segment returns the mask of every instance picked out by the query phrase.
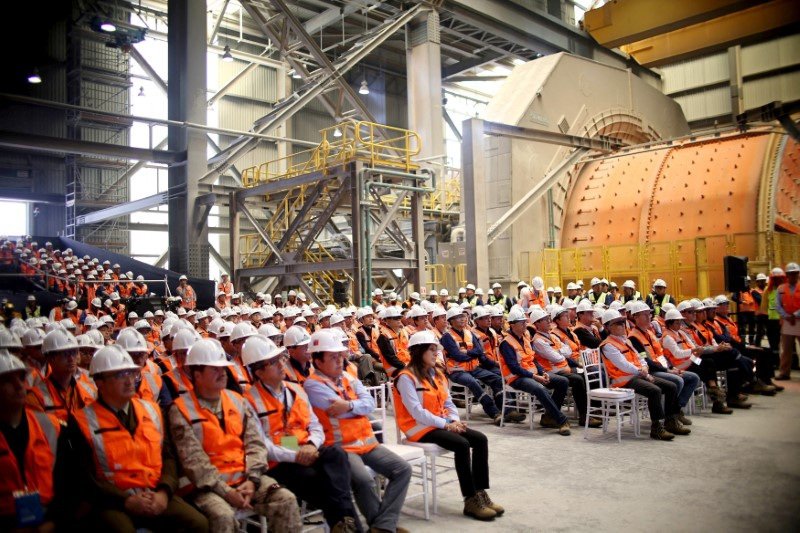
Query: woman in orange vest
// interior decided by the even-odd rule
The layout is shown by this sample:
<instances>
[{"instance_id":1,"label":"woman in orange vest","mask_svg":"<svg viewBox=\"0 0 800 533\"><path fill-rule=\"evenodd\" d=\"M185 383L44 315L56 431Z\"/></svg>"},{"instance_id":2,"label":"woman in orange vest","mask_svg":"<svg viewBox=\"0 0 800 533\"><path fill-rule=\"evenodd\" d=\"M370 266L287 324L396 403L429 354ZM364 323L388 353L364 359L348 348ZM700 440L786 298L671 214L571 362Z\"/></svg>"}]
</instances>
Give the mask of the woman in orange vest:
<instances>
[{"instance_id":1,"label":"woman in orange vest","mask_svg":"<svg viewBox=\"0 0 800 533\"><path fill-rule=\"evenodd\" d=\"M410 441L432 443L454 452L456 471L464 501L464 514L480 520L489 520L504 513L503 507L492 502L486 491L489 487L488 456L488 441L484 434L471 428L460 421L457 410L449 394L446 377L436 367L438 343L432 332L424 331L413 334L409 341L410 364L398 374L393 391L398 425Z\"/></svg>"}]
</instances>

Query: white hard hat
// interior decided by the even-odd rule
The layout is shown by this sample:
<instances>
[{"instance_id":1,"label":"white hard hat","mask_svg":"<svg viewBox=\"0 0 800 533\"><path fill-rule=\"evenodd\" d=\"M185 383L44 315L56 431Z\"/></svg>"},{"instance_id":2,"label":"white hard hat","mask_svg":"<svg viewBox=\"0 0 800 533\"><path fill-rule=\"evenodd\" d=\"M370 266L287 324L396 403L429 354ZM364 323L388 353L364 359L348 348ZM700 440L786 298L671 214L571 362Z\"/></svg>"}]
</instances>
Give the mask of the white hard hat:
<instances>
[{"instance_id":1,"label":"white hard hat","mask_svg":"<svg viewBox=\"0 0 800 533\"><path fill-rule=\"evenodd\" d=\"M112 292L110 296L111 301L115 301L120 300L120 295L116 292Z\"/></svg>"},{"instance_id":2,"label":"white hard hat","mask_svg":"<svg viewBox=\"0 0 800 533\"><path fill-rule=\"evenodd\" d=\"M75 300L70 300L67 304L66 309L70 311L75 310L78 306L77 302L73 301Z\"/></svg>"},{"instance_id":3,"label":"white hard hat","mask_svg":"<svg viewBox=\"0 0 800 533\"><path fill-rule=\"evenodd\" d=\"M756 276L756 280L759 281L767 281L768 279L768 277L763 273L758 273Z\"/></svg>"},{"instance_id":4,"label":"white hard hat","mask_svg":"<svg viewBox=\"0 0 800 533\"><path fill-rule=\"evenodd\" d=\"M483 296L484 292L482 288L478 288L475 290L475 294L479 296Z\"/></svg>"},{"instance_id":5,"label":"white hard hat","mask_svg":"<svg viewBox=\"0 0 800 533\"><path fill-rule=\"evenodd\" d=\"M239 322L233 329L230 336L232 342L252 336L257 334L257 330L251 323L247 322Z\"/></svg>"},{"instance_id":6,"label":"white hard hat","mask_svg":"<svg viewBox=\"0 0 800 533\"><path fill-rule=\"evenodd\" d=\"M499 283L495 283L490 287L493 289L502 289L502 285Z\"/></svg>"},{"instance_id":7,"label":"white hard hat","mask_svg":"<svg viewBox=\"0 0 800 533\"><path fill-rule=\"evenodd\" d=\"M134 323L134 327L136 330L143 329L152 329L152 327L146 319L140 319Z\"/></svg>"},{"instance_id":8,"label":"white hard hat","mask_svg":"<svg viewBox=\"0 0 800 533\"><path fill-rule=\"evenodd\" d=\"M393 319L402 317L402 312L400 308L396 306L390 306L386 308L383 319Z\"/></svg>"},{"instance_id":9,"label":"white hard hat","mask_svg":"<svg viewBox=\"0 0 800 533\"><path fill-rule=\"evenodd\" d=\"M309 343L309 353L330 352L339 352L348 351L348 348L343 346L342 342L339 336L334 330L328 329L322 329L312 334Z\"/></svg>"},{"instance_id":10,"label":"white hard hat","mask_svg":"<svg viewBox=\"0 0 800 533\"><path fill-rule=\"evenodd\" d=\"M270 339L266 336L258 334L247 338L242 348L242 362L248 366L261 361L267 361L279 356L286 350L279 347Z\"/></svg>"},{"instance_id":11,"label":"white hard hat","mask_svg":"<svg viewBox=\"0 0 800 533\"><path fill-rule=\"evenodd\" d=\"M517 288L527 287L528 286L526 282L522 281L521 281L517 283Z\"/></svg>"},{"instance_id":12,"label":"white hard hat","mask_svg":"<svg viewBox=\"0 0 800 533\"><path fill-rule=\"evenodd\" d=\"M646 303L642 301L633 301L629 311L633 315L647 311L646 312L650 313L651 311L650 307Z\"/></svg>"},{"instance_id":13,"label":"white hard hat","mask_svg":"<svg viewBox=\"0 0 800 533\"><path fill-rule=\"evenodd\" d=\"M373 293L375 296L382 295L384 294L381 288L376 288Z\"/></svg>"},{"instance_id":14,"label":"white hard hat","mask_svg":"<svg viewBox=\"0 0 800 533\"><path fill-rule=\"evenodd\" d=\"M141 367L137 366L127 351L120 346L115 344L98 349L95 353L90 364L89 372L92 377L102 373L123 371L128 370L137 370Z\"/></svg>"},{"instance_id":15,"label":"white hard hat","mask_svg":"<svg viewBox=\"0 0 800 533\"><path fill-rule=\"evenodd\" d=\"M635 282L632 280L627 280L623 283L622 287L625 288L635 289Z\"/></svg>"},{"instance_id":16,"label":"white hard hat","mask_svg":"<svg viewBox=\"0 0 800 533\"><path fill-rule=\"evenodd\" d=\"M218 337L220 328L226 323L224 319L220 317L216 317L208 323L208 331Z\"/></svg>"},{"instance_id":17,"label":"white hard hat","mask_svg":"<svg viewBox=\"0 0 800 533\"><path fill-rule=\"evenodd\" d=\"M486 306L476 306L473 311L472 315L475 320L478 320L485 317L490 317L491 313L489 308Z\"/></svg>"},{"instance_id":18,"label":"white hard hat","mask_svg":"<svg viewBox=\"0 0 800 533\"><path fill-rule=\"evenodd\" d=\"M531 285L532 285L534 289L539 291L544 290L544 283L542 279L542 278L537 276L532 279Z\"/></svg>"},{"instance_id":19,"label":"white hard hat","mask_svg":"<svg viewBox=\"0 0 800 533\"><path fill-rule=\"evenodd\" d=\"M258 334L263 336L270 337L276 336L281 334L280 330L271 323L261 325L258 329Z\"/></svg>"},{"instance_id":20,"label":"white hard hat","mask_svg":"<svg viewBox=\"0 0 800 533\"><path fill-rule=\"evenodd\" d=\"M105 346L105 339L101 332L95 329L86 332L85 336L89 337L93 342L95 347L99 348Z\"/></svg>"},{"instance_id":21,"label":"white hard hat","mask_svg":"<svg viewBox=\"0 0 800 533\"><path fill-rule=\"evenodd\" d=\"M701 310L705 309L705 305L704 305L703 301L697 298L694 298L689 301L693 304L692 305L695 310Z\"/></svg>"},{"instance_id":22,"label":"white hard hat","mask_svg":"<svg viewBox=\"0 0 800 533\"><path fill-rule=\"evenodd\" d=\"M471 284L467 284L466 289L467 290L476 290L476 289L475 285L470 283Z\"/></svg>"},{"instance_id":23,"label":"white hard hat","mask_svg":"<svg viewBox=\"0 0 800 533\"><path fill-rule=\"evenodd\" d=\"M715 300L712 298L707 298L702 301L705 308L716 308L717 305Z\"/></svg>"},{"instance_id":24,"label":"white hard hat","mask_svg":"<svg viewBox=\"0 0 800 533\"><path fill-rule=\"evenodd\" d=\"M562 306L556 305L554 306L553 306L550 312L550 316L552 320L556 320L560 315L568 311L567 309Z\"/></svg>"},{"instance_id":25,"label":"white hard hat","mask_svg":"<svg viewBox=\"0 0 800 533\"><path fill-rule=\"evenodd\" d=\"M786 274L791 273L796 273L800 272L800 265L797 265L799 264L795 262L791 262L786 264L785 270Z\"/></svg>"},{"instance_id":26,"label":"white hard hat","mask_svg":"<svg viewBox=\"0 0 800 533\"><path fill-rule=\"evenodd\" d=\"M527 317L525 315L524 311L520 308L512 308L508 315L507 319L509 323L512 323L522 321L527 321Z\"/></svg>"},{"instance_id":27,"label":"white hard hat","mask_svg":"<svg viewBox=\"0 0 800 533\"><path fill-rule=\"evenodd\" d=\"M176 327L180 328L175 334L172 343L172 347L173 351L178 350L186 350L191 348L200 338L199 334L193 329L181 327L176 324L173 327L173 332Z\"/></svg>"},{"instance_id":28,"label":"white hard hat","mask_svg":"<svg viewBox=\"0 0 800 533\"><path fill-rule=\"evenodd\" d=\"M683 317L680 310L675 309L671 309L666 312L665 319L666 321L677 320L681 320L684 318Z\"/></svg>"},{"instance_id":29,"label":"white hard hat","mask_svg":"<svg viewBox=\"0 0 800 533\"><path fill-rule=\"evenodd\" d=\"M389 293L389 300L395 300L397 299L397 295L396 292L393 291Z\"/></svg>"},{"instance_id":30,"label":"white hard hat","mask_svg":"<svg viewBox=\"0 0 800 533\"><path fill-rule=\"evenodd\" d=\"M778 267L776 267L771 270L771 275L774 276L783 276L785 275L784 270Z\"/></svg>"},{"instance_id":31,"label":"white hard hat","mask_svg":"<svg viewBox=\"0 0 800 533\"><path fill-rule=\"evenodd\" d=\"M616 300L611 302L608 307L610 309L619 310L622 308L628 309L628 304L632 303L630 301L625 304L621 304L623 303L618 300Z\"/></svg>"},{"instance_id":32,"label":"white hard hat","mask_svg":"<svg viewBox=\"0 0 800 533\"><path fill-rule=\"evenodd\" d=\"M149 351L146 340L136 329L128 327L121 330L118 335L115 343L129 353L145 353Z\"/></svg>"},{"instance_id":33,"label":"white hard hat","mask_svg":"<svg viewBox=\"0 0 800 533\"><path fill-rule=\"evenodd\" d=\"M577 308L577 304L570 298L569 297L565 297L562 302L562 307L567 310L575 309Z\"/></svg>"},{"instance_id":34,"label":"white hard hat","mask_svg":"<svg viewBox=\"0 0 800 533\"><path fill-rule=\"evenodd\" d=\"M409 339L408 343L408 347L419 345L428 345L433 344L435 345L439 343L434 334L430 331L425 330L413 334Z\"/></svg>"},{"instance_id":35,"label":"white hard hat","mask_svg":"<svg viewBox=\"0 0 800 533\"><path fill-rule=\"evenodd\" d=\"M429 294L429 296L437 296L439 295L436 289L432 289Z\"/></svg>"},{"instance_id":36,"label":"white hard hat","mask_svg":"<svg viewBox=\"0 0 800 533\"><path fill-rule=\"evenodd\" d=\"M439 296L449 296L449 293L447 289L441 289L439 293Z\"/></svg>"},{"instance_id":37,"label":"white hard hat","mask_svg":"<svg viewBox=\"0 0 800 533\"><path fill-rule=\"evenodd\" d=\"M367 306L368 307L363 307L358 309L356 313L356 318L359 320L363 319L365 316L372 315L374 314L372 308Z\"/></svg>"},{"instance_id":38,"label":"white hard hat","mask_svg":"<svg viewBox=\"0 0 800 533\"><path fill-rule=\"evenodd\" d=\"M653 282L653 287L655 287L666 288L667 286L666 282L662 279L656 279L654 283Z\"/></svg>"},{"instance_id":39,"label":"white hard hat","mask_svg":"<svg viewBox=\"0 0 800 533\"><path fill-rule=\"evenodd\" d=\"M457 306L453 306L447 310L446 314L446 318L448 321L456 317L465 315L465 314L464 310Z\"/></svg>"},{"instance_id":40,"label":"white hard hat","mask_svg":"<svg viewBox=\"0 0 800 533\"><path fill-rule=\"evenodd\" d=\"M0 327L0 348L22 348L23 345L18 335L11 330L6 328Z\"/></svg>"},{"instance_id":41,"label":"white hard hat","mask_svg":"<svg viewBox=\"0 0 800 533\"><path fill-rule=\"evenodd\" d=\"M284 335L284 346L287 347L301 346L309 344L311 338L306 329L299 326L292 326L287 329Z\"/></svg>"},{"instance_id":42,"label":"white hard hat","mask_svg":"<svg viewBox=\"0 0 800 533\"><path fill-rule=\"evenodd\" d=\"M136 278L137 281L144 281L144 276L142 275L138 275Z\"/></svg>"},{"instance_id":43,"label":"white hard hat","mask_svg":"<svg viewBox=\"0 0 800 533\"><path fill-rule=\"evenodd\" d=\"M618 286L615 281L614 283L613 280L610 284L610 287L613 288L618 288Z\"/></svg>"},{"instance_id":44,"label":"white hard hat","mask_svg":"<svg viewBox=\"0 0 800 533\"><path fill-rule=\"evenodd\" d=\"M410 299L413 300L420 300L420 293L415 291L410 294Z\"/></svg>"},{"instance_id":45,"label":"white hard hat","mask_svg":"<svg viewBox=\"0 0 800 533\"><path fill-rule=\"evenodd\" d=\"M547 312L540 308L535 307L530 310L529 318L531 323L535 323L545 318L549 318Z\"/></svg>"},{"instance_id":46,"label":"white hard hat","mask_svg":"<svg viewBox=\"0 0 800 533\"><path fill-rule=\"evenodd\" d=\"M73 335L68 331L60 329L54 329L48 333L43 340L42 351L45 354L78 348L78 345Z\"/></svg>"},{"instance_id":47,"label":"white hard hat","mask_svg":"<svg viewBox=\"0 0 800 533\"><path fill-rule=\"evenodd\" d=\"M100 299L101 298L93 298L91 301L91 305L97 307L102 307L102 303Z\"/></svg>"},{"instance_id":48,"label":"white hard hat","mask_svg":"<svg viewBox=\"0 0 800 533\"><path fill-rule=\"evenodd\" d=\"M715 299L715 303L717 306L727 304L729 303L729 300L726 295L722 294L719 294Z\"/></svg>"},{"instance_id":49,"label":"white hard hat","mask_svg":"<svg viewBox=\"0 0 800 533\"><path fill-rule=\"evenodd\" d=\"M289 297L298 295L296 294L298 293L294 290L290 290L288 293L288 295Z\"/></svg>"},{"instance_id":50,"label":"white hard hat","mask_svg":"<svg viewBox=\"0 0 800 533\"><path fill-rule=\"evenodd\" d=\"M460 308L466 311L467 310L472 308L472 306L468 301L464 301L463 303L457 304Z\"/></svg>"},{"instance_id":51,"label":"white hard hat","mask_svg":"<svg viewBox=\"0 0 800 533\"><path fill-rule=\"evenodd\" d=\"M409 311L407 317L411 319L420 317L427 316L427 312L422 306L418 305L413 305Z\"/></svg>"},{"instance_id":52,"label":"white hard hat","mask_svg":"<svg viewBox=\"0 0 800 533\"><path fill-rule=\"evenodd\" d=\"M677 306L677 311L682 312L688 310L693 310L694 306L691 300L685 300L680 302Z\"/></svg>"},{"instance_id":53,"label":"white hard hat","mask_svg":"<svg viewBox=\"0 0 800 533\"><path fill-rule=\"evenodd\" d=\"M578 285L573 282L569 282L567 285L567 290L576 290L579 288Z\"/></svg>"},{"instance_id":54,"label":"white hard hat","mask_svg":"<svg viewBox=\"0 0 800 533\"><path fill-rule=\"evenodd\" d=\"M553 288L554 293L563 293L563 291L561 287L559 286L557 286Z\"/></svg>"},{"instance_id":55,"label":"white hard hat","mask_svg":"<svg viewBox=\"0 0 800 533\"><path fill-rule=\"evenodd\" d=\"M554 292L554 287L550 286L548 288L547 286L546 292L550 293Z\"/></svg>"},{"instance_id":56,"label":"white hard hat","mask_svg":"<svg viewBox=\"0 0 800 533\"><path fill-rule=\"evenodd\" d=\"M599 285L601 282L600 278L594 277L591 279L590 285L594 286L595 285Z\"/></svg>"},{"instance_id":57,"label":"white hard hat","mask_svg":"<svg viewBox=\"0 0 800 533\"><path fill-rule=\"evenodd\" d=\"M662 305L660 309L661 312L665 313L670 310L675 309L677 309L675 305L671 303L667 302L663 304Z\"/></svg>"},{"instance_id":58,"label":"white hard hat","mask_svg":"<svg viewBox=\"0 0 800 533\"><path fill-rule=\"evenodd\" d=\"M233 366L233 362L228 360L224 350L217 339L200 339L192 345L187 354L185 365L190 366L196 365L218 367L224 367Z\"/></svg>"},{"instance_id":59,"label":"white hard hat","mask_svg":"<svg viewBox=\"0 0 800 533\"><path fill-rule=\"evenodd\" d=\"M28 369L24 363L17 357L13 355L6 349L0 349L0 375L19 372L20 373L26 373Z\"/></svg>"},{"instance_id":60,"label":"white hard hat","mask_svg":"<svg viewBox=\"0 0 800 533\"><path fill-rule=\"evenodd\" d=\"M139 314L134 311L132 311L128 314L127 318L130 319L134 319L139 318Z\"/></svg>"},{"instance_id":61,"label":"white hard hat","mask_svg":"<svg viewBox=\"0 0 800 533\"><path fill-rule=\"evenodd\" d=\"M24 332L21 338L21 342L23 346L27 347L32 346L42 346L44 337L44 334L42 330L38 328L30 328Z\"/></svg>"},{"instance_id":62,"label":"white hard hat","mask_svg":"<svg viewBox=\"0 0 800 533\"><path fill-rule=\"evenodd\" d=\"M179 281L183 280L187 280L188 282L188 277L186 275L182 275L179 277Z\"/></svg>"},{"instance_id":63,"label":"white hard hat","mask_svg":"<svg viewBox=\"0 0 800 533\"><path fill-rule=\"evenodd\" d=\"M607 324L612 321L618 319L623 318L618 311L611 309L607 309L609 310L604 311L602 315L602 323Z\"/></svg>"},{"instance_id":64,"label":"white hard hat","mask_svg":"<svg viewBox=\"0 0 800 533\"><path fill-rule=\"evenodd\" d=\"M164 311L159 309L154 312L154 316L164 316Z\"/></svg>"},{"instance_id":65,"label":"white hard hat","mask_svg":"<svg viewBox=\"0 0 800 533\"><path fill-rule=\"evenodd\" d=\"M235 328L237 324L231 321L225 321L223 325L219 327L219 331L217 334L217 338L221 338L230 337L234 328Z\"/></svg>"}]
</instances>

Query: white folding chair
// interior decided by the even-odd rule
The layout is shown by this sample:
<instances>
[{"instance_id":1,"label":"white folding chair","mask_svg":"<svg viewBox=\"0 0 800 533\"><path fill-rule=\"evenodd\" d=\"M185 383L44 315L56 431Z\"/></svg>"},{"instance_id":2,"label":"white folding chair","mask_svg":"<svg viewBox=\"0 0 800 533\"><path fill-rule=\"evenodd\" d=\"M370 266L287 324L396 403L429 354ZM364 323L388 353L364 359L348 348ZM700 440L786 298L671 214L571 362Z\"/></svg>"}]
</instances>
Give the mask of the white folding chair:
<instances>
[{"instance_id":1,"label":"white folding chair","mask_svg":"<svg viewBox=\"0 0 800 533\"><path fill-rule=\"evenodd\" d=\"M408 440L403 434L398 425L396 415L395 420L397 440L398 444L417 448L422 450L427 460L427 473L430 484L430 493L432 497L433 507L433 514L438 514L438 500L437 493L438 487L457 481L457 479L450 479L440 482L438 476L455 471L455 465L437 463L437 458L442 457L454 458L452 452L432 443L417 442ZM392 387L392 383L387 383L388 394L391 401L395 401Z\"/></svg>"},{"instance_id":2,"label":"white folding chair","mask_svg":"<svg viewBox=\"0 0 800 533\"><path fill-rule=\"evenodd\" d=\"M468 421L471 413L472 401L473 397L469 388L465 386L454 382L448 379L450 394L453 401L460 400L464 402L465 406L465 420Z\"/></svg>"},{"instance_id":3,"label":"white folding chair","mask_svg":"<svg viewBox=\"0 0 800 533\"><path fill-rule=\"evenodd\" d=\"M259 533L268 533L268 526L266 517L255 513L254 511L246 510L240 510L235 513L235 518L238 523L238 529L239 533L249 533L249 526L253 526L259 528Z\"/></svg>"},{"instance_id":4,"label":"white folding chair","mask_svg":"<svg viewBox=\"0 0 800 533\"><path fill-rule=\"evenodd\" d=\"M705 384L701 382L699 386L694 390L693 395L689 402L687 404L687 414L690 416L708 409L707 398L707 390Z\"/></svg>"},{"instance_id":5,"label":"white folding chair","mask_svg":"<svg viewBox=\"0 0 800 533\"><path fill-rule=\"evenodd\" d=\"M412 475L413 483L420 486L420 492L406 494L406 501L415 498L422 498L423 502L425 521L430 519L429 505L428 476L428 463L424 451L417 447L407 445L399 442L396 444L388 443L386 436L387 412L389 401L387 397L390 393L391 383L366 388L375 399L376 407L374 412L381 423L380 429L373 428L374 433L383 437L382 445L409 463L413 471ZM419 466L419 473L415 470Z\"/></svg>"},{"instance_id":6,"label":"white folding chair","mask_svg":"<svg viewBox=\"0 0 800 533\"><path fill-rule=\"evenodd\" d=\"M639 425L635 402L635 394L632 389L618 388L609 388L605 387L607 381L601 355L599 349L587 349L580 352L584 370L587 395L587 412L585 425L584 438L588 440L589 430L588 423L591 417L600 418L603 422L602 428L604 434L608 432L608 420L616 420L618 442L621 442L621 431L625 415L629 417L633 426L635 436L639 436ZM592 406L593 401L600 404L597 406Z\"/></svg>"},{"instance_id":7,"label":"white folding chair","mask_svg":"<svg viewBox=\"0 0 800 533\"><path fill-rule=\"evenodd\" d=\"M510 410L515 410L522 414L527 414L529 429L534 430L534 423L535 413L544 411L536 397L526 392L517 390L510 386L503 379L502 402L502 412L504 413ZM501 429L505 424L505 417L502 417L500 425Z\"/></svg>"},{"instance_id":8,"label":"white folding chair","mask_svg":"<svg viewBox=\"0 0 800 533\"><path fill-rule=\"evenodd\" d=\"M300 511L301 519L303 524L301 532L306 533L320 529L322 529L323 533L328 533L330 529L324 517L322 510L318 509L309 509L308 504L304 501L300 501Z\"/></svg>"}]
</instances>

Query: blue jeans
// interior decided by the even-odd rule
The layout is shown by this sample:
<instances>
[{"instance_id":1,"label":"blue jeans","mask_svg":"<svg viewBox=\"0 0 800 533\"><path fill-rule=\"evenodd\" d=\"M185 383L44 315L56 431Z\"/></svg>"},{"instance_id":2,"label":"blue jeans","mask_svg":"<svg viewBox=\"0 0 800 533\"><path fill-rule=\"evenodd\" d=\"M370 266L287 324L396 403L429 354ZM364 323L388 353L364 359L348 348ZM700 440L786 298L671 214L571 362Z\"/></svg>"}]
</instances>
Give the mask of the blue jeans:
<instances>
[{"instance_id":1,"label":"blue jeans","mask_svg":"<svg viewBox=\"0 0 800 533\"><path fill-rule=\"evenodd\" d=\"M365 454L347 453L350 467L352 488L356 502L367 522L368 527L395 531L401 509L403 505L412 473L412 468L406 461L382 445L380 445ZM384 491L382 499L376 491L374 480L366 469L365 465L370 467L373 471L389 480Z\"/></svg>"},{"instance_id":2,"label":"blue jeans","mask_svg":"<svg viewBox=\"0 0 800 533\"><path fill-rule=\"evenodd\" d=\"M511 387L517 390L523 391L535 396L542 405L548 415L560 425L564 424L568 418L561 411L561 407L565 398L569 384L569 380L563 376L555 375L550 375L550 380L548 384L544 385L531 378L524 377L520 377L511 383ZM552 397L547 389L553 389Z\"/></svg>"},{"instance_id":3,"label":"blue jeans","mask_svg":"<svg viewBox=\"0 0 800 533\"><path fill-rule=\"evenodd\" d=\"M478 399L487 415L493 418L500 413L500 408L502 405L502 378L498 372L494 372L480 367L477 367L470 371L461 371L449 373L449 379L455 383L465 386L470 390L474 397ZM493 398L488 395L481 384L481 382L487 385L492 389L494 397Z\"/></svg>"},{"instance_id":4,"label":"blue jeans","mask_svg":"<svg viewBox=\"0 0 800 533\"><path fill-rule=\"evenodd\" d=\"M695 373L688 371L683 371L680 375L664 372L655 372L653 375L669 381L675 384L677 389L677 400L678 406L682 409L688 404L695 390L700 383L700 377Z\"/></svg>"}]
</instances>

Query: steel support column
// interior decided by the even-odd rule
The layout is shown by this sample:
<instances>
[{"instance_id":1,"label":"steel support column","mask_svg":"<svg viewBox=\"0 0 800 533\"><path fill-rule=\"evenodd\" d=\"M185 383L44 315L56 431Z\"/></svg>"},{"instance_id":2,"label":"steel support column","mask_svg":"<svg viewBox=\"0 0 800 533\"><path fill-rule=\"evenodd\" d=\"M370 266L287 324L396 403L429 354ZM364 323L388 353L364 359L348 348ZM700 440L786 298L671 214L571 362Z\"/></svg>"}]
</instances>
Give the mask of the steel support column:
<instances>
[{"instance_id":1,"label":"steel support column","mask_svg":"<svg viewBox=\"0 0 800 533\"><path fill-rule=\"evenodd\" d=\"M438 155L444 152L444 135L442 119L442 102L441 81L442 77L440 37L439 32L439 15L435 10L423 14L413 22L407 33L407 81L409 129L417 132L424 141L418 157L422 159Z\"/></svg>"},{"instance_id":2,"label":"steel support column","mask_svg":"<svg viewBox=\"0 0 800 533\"><path fill-rule=\"evenodd\" d=\"M485 226L486 220L485 184L484 168L483 121L479 119L468 119L463 122L462 159L462 174L463 178L462 195L462 204L465 210L465 224L467 263L466 268L467 280L481 287L489 287L488 240Z\"/></svg>"},{"instance_id":3,"label":"steel support column","mask_svg":"<svg viewBox=\"0 0 800 533\"><path fill-rule=\"evenodd\" d=\"M184 164L169 167L170 198L168 215L169 227L169 263L172 270L204 278L208 278L209 258L208 230L206 225L198 222L199 210L194 209L198 193L197 176L203 175L207 169L205 132L180 126L169 126L168 138L169 148L187 152ZM193 0L174 0L168 3L169 32L168 36L169 52L168 118L172 120L206 124L206 44L207 26L205 2Z\"/></svg>"}]
</instances>

